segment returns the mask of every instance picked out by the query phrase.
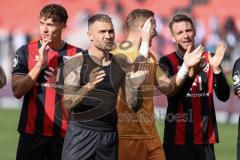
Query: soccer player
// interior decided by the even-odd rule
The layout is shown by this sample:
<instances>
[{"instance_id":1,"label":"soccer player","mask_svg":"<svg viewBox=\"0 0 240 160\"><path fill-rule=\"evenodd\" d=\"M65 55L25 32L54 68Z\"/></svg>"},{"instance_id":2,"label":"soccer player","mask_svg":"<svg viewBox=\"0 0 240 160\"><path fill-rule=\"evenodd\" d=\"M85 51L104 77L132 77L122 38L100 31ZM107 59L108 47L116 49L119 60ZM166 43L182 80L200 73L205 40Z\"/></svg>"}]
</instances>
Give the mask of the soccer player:
<instances>
[{"instance_id":1,"label":"soccer player","mask_svg":"<svg viewBox=\"0 0 240 160\"><path fill-rule=\"evenodd\" d=\"M0 88L4 87L6 85L6 81L7 82L5 73L2 67L0 65Z\"/></svg>"},{"instance_id":2,"label":"soccer player","mask_svg":"<svg viewBox=\"0 0 240 160\"><path fill-rule=\"evenodd\" d=\"M18 98L24 97L19 123L18 128L20 135L17 153L17 160L60 160L61 158L62 148L67 125L68 116L60 111L63 109L61 101L62 101L61 86L63 86L61 79L62 73L57 67L63 64L64 57L71 56L83 50L70 45L63 41L61 37L63 31L66 27L68 16L67 11L62 6L55 4L50 4L45 6L44 6L40 12L40 31L41 39L30 43L19 48L14 56L14 60L12 76L12 88L14 96Z\"/></svg>"},{"instance_id":3,"label":"soccer player","mask_svg":"<svg viewBox=\"0 0 240 160\"><path fill-rule=\"evenodd\" d=\"M233 69L232 76L233 81L234 93L238 98L240 101L240 58L238 58L235 62ZM239 122L238 125L238 131L237 146L237 160L240 160L240 142L239 137L240 131Z\"/></svg>"},{"instance_id":4,"label":"soccer player","mask_svg":"<svg viewBox=\"0 0 240 160\"><path fill-rule=\"evenodd\" d=\"M224 43L219 43L213 56L208 52L203 52L203 57L200 64L191 68L189 76L181 87L174 96L168 96L168 101L167 114L165 119L164 142L164 147L166 158L168 160L184 159L185 160L215 160L214 148L214 144L219 142L214 104L213 99L213 89L215 91L217 98L223 101L227 101L229 97L229 92L230 90L223 72L221 65L225 50ZM186 15L182 14L177 14L172 19L169 26L172 36L172 40L176 45L176 51L160 59L160 64L165 65L168 69L169 77L172 77L178 70L179 66L181 66L183 62L183 56L189 46L191 46L191 50L195 48L194 39L196 32L192 19Z\"/></svg>"},{"instance_id":5,"label":"soccer player","mask_svg":"<svg viewBox=\"0 0 240 160\"><path fill-rule=\"evenodd\" d=\"M147 63L148 67L148 75L140 87L136 88L133 92L137 92L140 97L138 97L140 102L136 107L130 106L126 103L124 94L121 91L117 106L118 116L119 147L119 160L144 160L148 159L157 160L164 160L165 158L163 148L155 126L154 112L153 99L155 87L159 89L165 94L174 94L184 81L188 72L187 68L199 63L203 49L204 48L200 47L192 53L187 52L184 59L185 67L180 70L187 69L170 79L168 78L166 73L158 67L158 62L148 49L151 45L151 41L156 35L156 24L153 11L145 9L136 9L130 12L126 20L128 35L125 41L124 41L118 45L114 52L117 57L125 57L133 65L140 56L145 56L146 59L142 58L143 62ZM147 23L150 23L149 33L141 29L147 25ZM146 49L142 48L142 43L143 45Z\"/></svg>"},{"instance_id":6,"label":"soccer player","mask_svg":"<svg viewBox=\"0 0 240 160\"><path fill-rule=\"evenodd\" d=\"M142 83L146 76L146 65L140 64L137 72L132 72L126 73L130 76L126 78L126 75L117 62L116 58L110 53L114 45L114 41L115 35L113 25L110 17L103 14L96 14L89 18L88 23L88 36L90 40L90 48L82 53L66 62L64 69L64 98L65 106L72 110L71 111L72 121L70 121L66 137L64 143L62 158L64 160L116 160L118 157L118 142L116 106L118 91L120 87L124 89L125 84L129 85L130 89L138 86ZM130 98L128 98L128 103L133 104ZM131 77L137 77L133 81ZM130 95L127 92L126 95Z\"/></svg>"}]
</instances>

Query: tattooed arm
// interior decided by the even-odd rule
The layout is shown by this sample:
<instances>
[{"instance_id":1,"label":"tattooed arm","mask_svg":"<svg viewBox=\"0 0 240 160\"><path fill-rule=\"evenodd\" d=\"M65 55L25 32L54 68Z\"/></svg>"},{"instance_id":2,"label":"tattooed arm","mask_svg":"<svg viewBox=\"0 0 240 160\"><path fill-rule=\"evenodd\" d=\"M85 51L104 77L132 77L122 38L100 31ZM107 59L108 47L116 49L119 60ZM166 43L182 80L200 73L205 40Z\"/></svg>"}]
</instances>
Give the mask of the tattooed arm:
<instances>
[{"instance_id":1,"label":"tattooed arm","mask_svg":"<svg viewBox=\"0 0 240 160\"><path fill-rule=\"evenodd\" d=\"M6 80L7 82L5 73L2 67L0 65L0 88L1 88L6 85Z\"/></svg>"}]
</instances>

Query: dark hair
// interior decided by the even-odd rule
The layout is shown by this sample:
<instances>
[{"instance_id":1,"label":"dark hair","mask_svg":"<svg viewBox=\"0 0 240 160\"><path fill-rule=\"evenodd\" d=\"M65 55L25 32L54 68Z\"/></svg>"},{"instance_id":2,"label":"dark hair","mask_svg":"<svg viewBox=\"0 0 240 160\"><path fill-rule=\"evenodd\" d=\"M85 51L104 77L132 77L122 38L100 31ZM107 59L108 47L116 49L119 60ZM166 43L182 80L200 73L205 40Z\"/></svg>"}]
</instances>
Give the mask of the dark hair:
<instances>
[{"instance_id":1,"label":"dark hair","mask_svg":"<svg viewBox=\"0 0 240 160\"><path fill-rule=\"evenodd\" d=\"M112 23L111 18L110 16L103 14L96 14L92 16L88 19L88 27L94 23L94 22L98 21L103 22Z\"/></svg>"},{"instance_id":2,"label":"dark hair","mask_svg":"<svg viewBox=\"0 0 240 160\"><path fill-rule=\"evenodd\" d=\"M173 32L172 28L174 23L181 22L187 22L191 23L192 27L194 27L194 25L192 19L188 16L184 14L176 14L172 19L169 24L170 31Z\"/></svg>"},{"instance_id":3,"label":"dark hair","mask_svg":"<svg viewBox=\"0 0 240 160\"><path fill-rule=\"evenodd\" d=\"M51 18L53 22L62 22L66 24L68 17L67 11L66 10L63 6L56 4L50 4L45 6L44 6L40 12L40 18L42 18L42 17L46 19L47 19Z\"/></svg>"},{"instance_id":4,"label":"dark hair","mask_svg":"<svg viewBox=\"0 0 240 160\"><path fill-rule=\"evenodd\" d=\"M151 11L146 9L135 9L131 11L128 15L126 19L126 24L128 29L129 28L133 26L134 26L135 22L139 19L141 18L145 18L148 19L150 17L154 16L154 12Z\"/></svg>"}]
</instances>

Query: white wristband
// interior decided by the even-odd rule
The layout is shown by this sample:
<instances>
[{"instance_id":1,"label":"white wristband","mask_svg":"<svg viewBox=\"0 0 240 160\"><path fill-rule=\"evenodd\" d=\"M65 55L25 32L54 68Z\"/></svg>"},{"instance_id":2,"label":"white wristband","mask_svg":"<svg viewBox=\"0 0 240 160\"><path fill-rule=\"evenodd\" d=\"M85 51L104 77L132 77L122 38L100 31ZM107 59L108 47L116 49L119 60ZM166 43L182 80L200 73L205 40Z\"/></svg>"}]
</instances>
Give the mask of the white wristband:
<instances>
[{"instance_id":1,"label":"white wristband","mask_svg":"<svg viewBox=\"0 0 240 160\"><path fill-rule=\"evenodd\" d=\"M142 41L140 47L139 51L140 55L144 56L146 59L148 57L148 53L149 45L147 42Z\"/></svg>"},{"instance_id":2,"label":"white wristband","mask_svg":"<svg viewBox=\"0 0 240 160\"><path fill-rule=\"evenodd\" d=\"M177 74L177 78L178 77L182 79L185 79L188 73L189 69L184 63L183 63Z\"/></svg>"}]
</instances>

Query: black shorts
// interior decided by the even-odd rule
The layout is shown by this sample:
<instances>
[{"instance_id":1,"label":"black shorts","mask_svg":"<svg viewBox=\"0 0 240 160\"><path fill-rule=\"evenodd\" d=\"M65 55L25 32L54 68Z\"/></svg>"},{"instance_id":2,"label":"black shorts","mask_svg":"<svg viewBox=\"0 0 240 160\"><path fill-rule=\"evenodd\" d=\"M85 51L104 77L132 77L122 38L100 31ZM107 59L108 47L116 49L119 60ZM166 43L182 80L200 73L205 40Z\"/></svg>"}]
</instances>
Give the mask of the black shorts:
<instances>
[{"instance_id":1,"label":"black shorts","mask_svg":"<svg viewBox=\"0 0 240 160\"><path fill-rule=\"evenodd\" d=\"M118 158L118 135L116 131L112 132L98 131L89 129L81 127L76 123L78 122L70 122L68 127L67 134L65 138L62 155L62 160L117 160Z\"/></svg>"},{"instance_id":2,"label":"black shorts","mask_svg":"<svg viewBox=\"0 0 240 160\"><path fill-rule=\"evenodd\" d=\"M39 135L23 133L20 133L19 141L17 150L17 154L16 159L19 160L61 160L61 156L64 139L65 138L57 137L51 137Z\"/></svg>"},{"instance_id":3,"label":"black shorts","mask_svg":"<svg viewBox=\"0 0 240 160\"><path fill-rule=\"evenodd\" d=\"M214 145L212 144L193 145L169 145L163 144L166 158L166 160L204 160L215 160Z\"/></svg>"}]
</instances>

